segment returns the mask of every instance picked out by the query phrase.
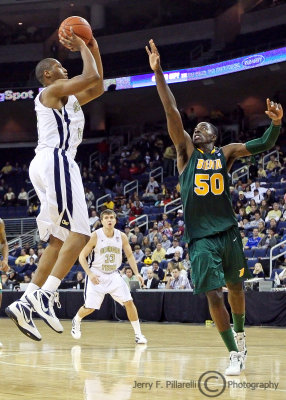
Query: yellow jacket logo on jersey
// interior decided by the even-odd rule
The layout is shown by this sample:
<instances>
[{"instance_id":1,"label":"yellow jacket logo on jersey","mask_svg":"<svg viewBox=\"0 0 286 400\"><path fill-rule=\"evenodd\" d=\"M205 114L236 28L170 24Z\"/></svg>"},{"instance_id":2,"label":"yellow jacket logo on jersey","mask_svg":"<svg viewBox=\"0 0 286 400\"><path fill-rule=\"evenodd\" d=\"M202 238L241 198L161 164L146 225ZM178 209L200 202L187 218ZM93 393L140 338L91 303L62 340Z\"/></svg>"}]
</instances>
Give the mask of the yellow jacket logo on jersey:
<instances>
[{"instance_id":1,"label":"yellow jacket logo on jersey","mask_svg":"<svg viewBox=\"0 0 286 400\"><path fill-rule=\"evenodd\" d=\"M196 168L198 169L207 170L211 170L209 169L215 170L222 169L221 159L210 160L198 159Z\"/></svg>"}]
</instances>

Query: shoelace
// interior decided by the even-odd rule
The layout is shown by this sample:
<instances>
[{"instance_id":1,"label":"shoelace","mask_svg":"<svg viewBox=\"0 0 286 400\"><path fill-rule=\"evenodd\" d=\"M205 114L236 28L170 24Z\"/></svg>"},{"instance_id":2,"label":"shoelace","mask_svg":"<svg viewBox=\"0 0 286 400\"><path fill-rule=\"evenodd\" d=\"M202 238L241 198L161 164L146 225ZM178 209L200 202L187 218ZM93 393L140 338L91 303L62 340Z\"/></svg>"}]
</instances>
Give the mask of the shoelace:
<instances>
[{"instance_id":1,"label":"shoelace","mask_svg":"<svg viewBox=\"0 0 286 400\"><path fill-rule=\"evenodd\" d=\"M61 308L61 304L59 298L59 294L58 292L54 292L54 301L57 305L58 310L59 309Z\"/></svg>"}]
</instances>

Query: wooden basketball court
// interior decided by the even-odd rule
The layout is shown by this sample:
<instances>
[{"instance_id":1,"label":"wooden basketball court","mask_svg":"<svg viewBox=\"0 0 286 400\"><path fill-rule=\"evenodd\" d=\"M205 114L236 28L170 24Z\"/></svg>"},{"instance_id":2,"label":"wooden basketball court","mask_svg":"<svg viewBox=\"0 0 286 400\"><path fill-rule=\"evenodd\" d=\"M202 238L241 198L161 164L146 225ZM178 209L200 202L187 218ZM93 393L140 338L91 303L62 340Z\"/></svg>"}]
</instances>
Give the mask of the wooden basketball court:
<instances>
[{"instance_id":1,"label":"wooden basketball court","mask_svg":"<svg viewBox=\"0 0 286 400\"><path fill-rule=\"evenodd\" d=\"M1 377L0 400L40 400L44 399L77 400L85 399L90 400L168 399L172 400L207 399L208 397L222 399L286 399L286 359L285 355L286 341L285 329L255 327L246 329L248 349L247 369L240 377L224 378L223 374L228 361L228 354L215 328L190 324L142 323L142 331L148 339L148 345L135 345L133 331L129 323L84 321L82 325L82 339L76 342L70 335L71 321L63 321L64 333L60 335L55 333L39 319L36 323L43 337L42 342L35 342L25 337L9 319L1 319L0 341L4 344L0 355ZM256 383L260 388L252 389ZM272 386L265 389L265 383Z\"/></svg>"}]
</instances>

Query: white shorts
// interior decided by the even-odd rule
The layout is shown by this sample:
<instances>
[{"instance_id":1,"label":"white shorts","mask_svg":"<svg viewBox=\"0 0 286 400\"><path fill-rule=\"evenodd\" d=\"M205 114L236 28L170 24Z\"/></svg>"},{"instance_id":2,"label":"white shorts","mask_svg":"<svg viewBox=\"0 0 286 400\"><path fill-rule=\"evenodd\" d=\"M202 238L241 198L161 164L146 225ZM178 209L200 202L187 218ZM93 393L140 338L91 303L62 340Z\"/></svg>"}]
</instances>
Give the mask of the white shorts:
<instances>
[{"instance_id":1,"label":"white shorts","mask_svg":"<svg viewBox=\"0 0 286 400\"><path fill-rule=\"evenodd\" d=\"M37 218L38 227L41 240L47 241L51 234L64 242L71 231L90 236L90 231L87 208L81 175L77 164L64 150L60 149L47 148L38 152L32 161L29 168L29 174L32 183L41 203L40 212Z\"/></svg>"},{"instance_id":2,"label":"white shorts","mask_svg":"<svg viewBox=\"0 0 286 400\"><path fill-rule=\"evenodd\" d=\"M85 300L85 307L93 309L100 309L102 303L106 294L109 293L116 302L122 304L133 299L132 298L128 286L118 271L115 271L111 273L105 273L100 270L96 268L91 268L92 272L98 276L100 283L95 286L86 276L86 282L84 294Z\"/></svg>"}]
</instances>

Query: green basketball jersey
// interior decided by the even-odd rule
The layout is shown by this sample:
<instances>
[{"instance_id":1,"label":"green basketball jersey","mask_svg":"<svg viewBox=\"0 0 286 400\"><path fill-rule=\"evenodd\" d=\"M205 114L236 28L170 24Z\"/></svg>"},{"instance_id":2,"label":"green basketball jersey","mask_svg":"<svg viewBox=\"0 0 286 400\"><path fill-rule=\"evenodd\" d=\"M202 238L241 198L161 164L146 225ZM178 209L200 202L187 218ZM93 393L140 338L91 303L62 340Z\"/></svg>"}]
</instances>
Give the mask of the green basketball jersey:
<instances>
[{"instance_id":1,"label":"green basketball jersey","mask_svg":"<svg viewBox=\"0 0 286 400\"><path fill-rule=\"evenodd\" d=\"M180 177L181 195L184 212L185 226L184 239L188 242L194 239L209 236L227 230L232 226L237 226L237 221L234 214L229 189L228 176L225 158L221 149L214 148L212 152L207 154L195 148L192 155Z\"/></svg>"}]
</instances>

